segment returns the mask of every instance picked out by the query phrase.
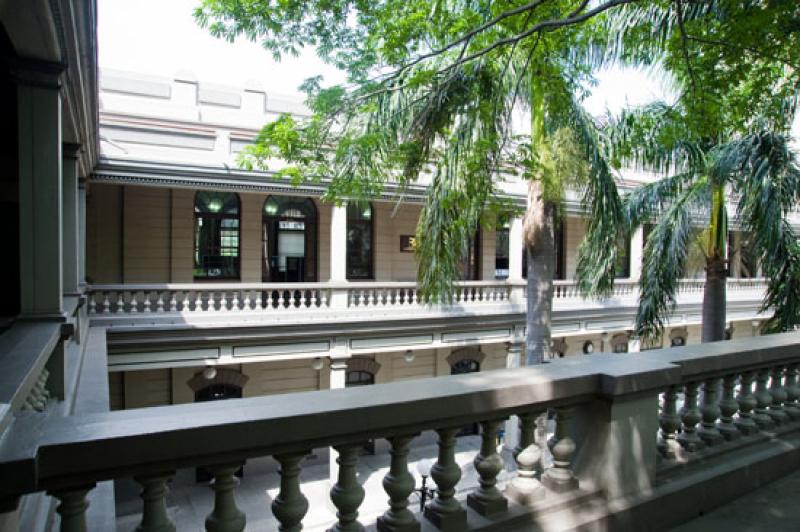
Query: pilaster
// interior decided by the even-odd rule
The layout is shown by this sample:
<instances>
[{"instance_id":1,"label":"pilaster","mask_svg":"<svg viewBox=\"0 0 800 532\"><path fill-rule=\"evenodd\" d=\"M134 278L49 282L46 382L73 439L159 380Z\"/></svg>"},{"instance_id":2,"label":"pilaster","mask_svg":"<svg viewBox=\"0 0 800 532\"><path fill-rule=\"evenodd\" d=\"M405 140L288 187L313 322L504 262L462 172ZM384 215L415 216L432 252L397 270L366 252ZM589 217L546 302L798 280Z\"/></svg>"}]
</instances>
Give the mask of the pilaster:
<instances>
[{"instance_id":1,"label":"pilaster","mask_svg":"<svg viewBox=\"0 0 800 532\"><path fill-rule=\"evenodd\" d=\"M63 233L62 247L63 265L63 289L65 294L78 295L80 281L79 248L80 244L79 225L80 227L79 215L78 160L81 146L73 144L63 144Z\"/></svg>"},{"instance_id":2,"label":"pilaster","mask_svg":"<svg viewBox=\"0 0 800 532\"><path fill-rule=\"evenodd\" d=\"M641 277L644 244L643 227L639 226L631 235L630 250L630 278L633 280L637 280Z\"/></svg>"},{"instance_id":3,"label":"pilaster","mask_svg":"<svg viewBox=\"0 0 800 532\"><path fill-rule=\"evenodd\" d=\"M63 311L62 266L62 121L61 82L62 65L42 62L28 62L15 68L14 75L17 82L18 108L20 229L21 314L31 316L61 316Z\"/></svg>"}]
</instances>

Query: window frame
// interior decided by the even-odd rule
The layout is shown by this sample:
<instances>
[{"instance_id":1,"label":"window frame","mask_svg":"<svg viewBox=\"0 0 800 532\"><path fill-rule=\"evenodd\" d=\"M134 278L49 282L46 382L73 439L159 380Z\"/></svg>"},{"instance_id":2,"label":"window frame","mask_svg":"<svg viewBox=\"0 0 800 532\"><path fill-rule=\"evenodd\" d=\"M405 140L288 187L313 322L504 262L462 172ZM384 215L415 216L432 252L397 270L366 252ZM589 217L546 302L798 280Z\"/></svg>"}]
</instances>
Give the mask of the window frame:
<instances>
[{"instance_id":1,"label":"window frame","mask_svg":"<svg viewBox=\"0 0 800 532\"><path fill-rule=\"evenodd\" d=\"M346 207L346 225L347 229L345 245L346 261L345 275L347 280L375 280L375 230L374 226L375 212L374 205L370 202L358 203L360 202L349 202ZM363 226L368 226L370 246L368 260L368 271L366 275L351 275L351 268L349 246L349 232L352 224ZM364 206L369 207L370 215L367 220L362 216L357 218L351 216L351 206L354 210L357 208L362 210Z\"/></svg>"},{"instance_id":2,"label":"window frame","mask_svg":"<svg viewBox=\"0 0 800 532\"><path fill-rule=\"evenodd\" d=\"M319 210L313 199L309 197L304 197L270 194L264 200L261 207L261 228L260 232L261 248L261 274L262 282L280 282L267 279L267 271L264 263L272 257L264 255L269 255L270 250L265 249L264 226L268 223L297 220L302 219L306 225L303 231L306 249L304 257L306 264L304 271L305 279L301 282L318 282L320 265L319 250L319 241L320 221ZM297 205L307 203L308 211L303 218L298 218L284 215L281 210L282 204ZM274 214L268 214L266 208L270 200L274 200L278 206L278 211ZM314 265L310 270L307 266L308 256L313 256ZM274 239L277 235L271 233L270 237ZM309 248L313 248L313 255L309 252ZM303 207L297 207L302 213ZM275 229L269 226L270 230Z\"/></svg>"},{"instance_id":3,"label":"window frame","mask_svg":"<svg viewBox=\"0 0 800 532\"><path fill-rule=\"evenodd\" d=\"M234 192L199 190L195 192L193 207L193 277L194 281L224 281L241 280L241 254L242 246L241 199L238 194ZM198 218L213 220L218 223L218 229L214 239L220 242L222 229L221 221L227 219L233 219L237 221L236 230L237 234L236 259L236 276L207 276L209 275L198 276L196 272L200 269L197 262L199 248L198 233L199 228L198 223ZM226 195L231 195L236 201L236 213L233 214L221 212L217 213L209 212L198 212L198 195L204 192L211 192ZM222 244L217 244L218 249L222 250Z\"/></svg>"}]
</instances>

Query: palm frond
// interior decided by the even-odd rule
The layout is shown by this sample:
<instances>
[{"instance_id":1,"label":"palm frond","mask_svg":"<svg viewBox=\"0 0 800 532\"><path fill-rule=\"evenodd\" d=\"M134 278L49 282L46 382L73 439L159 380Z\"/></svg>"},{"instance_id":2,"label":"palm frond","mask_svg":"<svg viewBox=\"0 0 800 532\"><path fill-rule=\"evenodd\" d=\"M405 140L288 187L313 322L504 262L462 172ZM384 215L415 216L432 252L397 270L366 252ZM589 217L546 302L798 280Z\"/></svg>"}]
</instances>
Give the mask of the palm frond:
<instances>
[{"instance_id":1,"label":"palm frond","mask_svg":"<svg viewBox=\"0 0 800 532\"><path fill-rule=\"evenodd\" d=\"M694 234L692 211L710 201L710 188L707 179L700 179L681 192L660 216L650 233L644 249L642 271L639 283L640 298L636 319L635 334L646 340L657 338L663 333L665 321L676 305L675 296L679 280L683 276L691 240Z\"/></svg>"}]
</instances>

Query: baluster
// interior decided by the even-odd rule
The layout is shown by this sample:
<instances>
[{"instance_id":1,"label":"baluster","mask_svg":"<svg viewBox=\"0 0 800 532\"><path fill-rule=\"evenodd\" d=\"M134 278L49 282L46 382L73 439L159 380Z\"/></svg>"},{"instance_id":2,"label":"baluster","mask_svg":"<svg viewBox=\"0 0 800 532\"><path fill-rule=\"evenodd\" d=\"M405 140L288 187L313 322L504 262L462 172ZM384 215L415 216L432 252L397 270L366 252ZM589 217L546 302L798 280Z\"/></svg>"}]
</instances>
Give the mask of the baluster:
<instances>
[{"instance_id":1,"label":"baluster","mask_svg":"<svg viewBox=\"0 0 800 532\"><path fill-rule=\"evenodd\" d=\"M704 443L697 433L696 425L701 421L702 417L700 410L697 405L698 387L700 383L692 382L685 385L685 392L684 405L680 413L682 424L682 431L676 440L681 444L683 448L690 452L698 451L704 448Z\"/></svg>"},{"instance_id":2,"label":"baluster","mask_svg":"<svg viewBox=\"0 0 800 532\"><path fill-rule=\"evenodd\" d=\"M109 298L109 294L106 292L104 292L103 297L103 311L102 309L103 314L110 314L111 310L111 303Z\"/></svg>"},{"instance_id":3,"label":"baluster","mask_svg":"<svg viewBox=\"0 0 800 532\"><path fill-rule=\"evenodd\" d=\"M326 307L328 306L329 298L329 293L327 289L325 290L321 290L320 293L321 301L320 306L322 307Z\"/></svg>"},{"instance_id":4,"label":"baluster","mask_svg":"<svg viewBox=\"0 0 800 532\"><path fill-rule=\"evenodd\" d=\"M466 511L459 503L455 497L455 487L461 477L461 469L455 461L455 452L456 436L462 427L451 427L437 430L438 438L438 459L431 471L431 475L437 486L436 498L424 509L424 516L441 530L458 531L465 530L467 517Z\"/></svg>"},{"instance_id":5,"label":"baluster","mask_svg":"<svg viewBox=\"0 0 800 532\"><path fill-rule=\"evenodd\" d=\"M678 415L676 406L677 392L677 386L670 386L663 395L663 399L661 413L659 420L660 429L657 447L663 457L669 459L675 459L677 455L676 451L679 445L676 439L677 433L681 426L681 419Z\"/></svg>"},{"instance_id":6,"label":"baluster","mask_svg":"<svg viewBox=\"0 0 800 532\"><path fill-rule=\"evenodd\" d=\"M52 496L58 499L59 503L56 510L60 517L60 532L87 532L86 511L89 505L86 496L90 490L94 488L94 485L83 487L69 490L52 492L47 492Z\"/></svg>"},{"instance_id":7,"label":"baluster","mask_svg":"<svg viewBox=\"0 0 800 532\"><path fill-rule=\"evenodd\" d=\"M721 414L720 409L717 403L717 391L718 379L714 378L705 379L703 390L703 405L701 409L702 421L698 434L707 446L710 447L721 443L724 439L717 427L716 423Z\"/></svg>"},{"instance_id":8,"label":"baluster","mask_svg":"<svg viewBox=\"0 0 800 532\"><path fill-rule=\"evenodd\" d=\"M171 291L170 293L170 297L169 306L170 312L177 312L177 292L175 291Z\"/></svg>"},{"instance_id":9,"label":"baluster","mask_svg":"<svg viewBox=\"0 0 800 532\"><path fill-rule=\"evenodd\" d=\"M415 435L405 435L389 438L392 448L390 452L391 456L390 470L383 479L383 487L390 498L389 503L390 507L384 514L377 519L377 529L381 532L419 532L420 524L408 508L409 502L408 497L413 491L415 484L414 478L408 470L408 463L409 445Z\"/></svg>"},{"instance_id":10,"label":"baluster","mask_svg":"<svg viewBox=\"0 0 800 532\"><path fill-rule=\"evenodd\" d=\"M772 368L771 373L771 381L770 392L772 400L769 410L769 414L776 425L781 425L786 424L789 420L788 414L783 410L783 404L787 398L787 394L782 385L783 373L783 366L777 366Z\"/></svg>"},{"instance_id":11,"label":"baluster","mask_svg":"<svg viewBox=\"0 0 800 532\"><path fill-rule=\"evenodd\" d=\"M88 305L88 312L91 316L92 315L96 314L97 303L96 298L98 294L96 293L92 293L89 298Z\"/></svg>"},{"instance_id":12,"label":"baluster","mask_svg":"<svg viewBox=\"0 0 800 532\"><path fill-rule=\"evenodd\" d=\"M313 308L317 308L318 304L318 290L314 289L310 291L310 298L309 307L313 309Z\"/></svg>"},{"instance_id":13,"label":"baluster","mask_svg":"<svg viewBox=\"0 0 800 532\"><path fill-rule=\"evenodd\" d=\"M124 293L122 292L117 292L116 295L116 314L120 314L125 312L125 304Z\"/></svg>"},{"instance_id":14,"label":"baluster","mask_svg":"<svg viewBox=\"0 0 800 532\"><path fill-rule=\"evenodd\" d=\"M148 313L152 311L151 302L152 293L148 291L144 291L142 292L143 300L143 311L144 313Z\"/></svg>"},{"instance_id":15,"label":"baluster","mask_svg":"<svg viewBox=\"0 0 800 532\"><path fill-rule=\"evenodd\" d=\"M541 412L519 414L520 432L519 442L513 453L517 466L517 474L506 487L506 495L511 499L520 504L529 505L545 495L545 491L536 477L537 471L541 469L542 451L535 438L536 428L536 421Z\"/></svg>"},{"instance_id":16,"label":"baluster","mask_svg":"<svg viewBox=\"0 0 800 532\"><path fill-rule=\"evenodd\" d=\"M720 420L717 427L722 436L729 441L737 439L741 436L741 432L737 428L733 421L733 417L737 410L739 405L734 398L734 390L737 379L736 373L724 376L722 388L722 396L719 402Z\"/></svg>"},{"instance_id":17,"label":"baluster","mask_svg":"<svg viewBox=\"0 0 800 532\"><path fill-rule=\"evenodd\" d=\"M278 297L277 302L278 304L278 308L284 308L285 300L284 291L279 291L278 293Z\"/></svg>"},{"instance_id":18,"label":"baluster","mask_svg":"<svg viewBox=\"0 0 800 532\"><path fill-rule=\"evenodd\" d=\"M181 312L188 312L192 310L192 306L193 302L191 298L192 293L188 290L183 291L183 295L181 307ZM194 301L195 310L197 309L196 304L196 298Z\"/></svg>"},{"instance_id":19,"label":"baluster","mask_svg":"<svg viewBox=\"0 0 800 532\"><path fill-rule=\"evenodd\" d=\"M737 396L737 401L739 408L739 412L735 424L738 429L742 434L747 435L756 433L759 429L754 419L753 411L757 404L757 400L752 392L752 384L755 377L755 372L751 371L747 371L742 374L739 392Z\"/></svg>"},{"instance_id":20,"label":"baluster","mask_svg":"<svg viewBox=\"0 0 800 532\"><path fill-rule=\"evenodd\" d=\"M233 292L233 294L231 306L231 311L236 312L240 311L240 302L241 304L240 292L237 290Z\"/></svg>"},{"instance_id":21,"label":"baluster","mask_svg":"<svg viewBox=\"0 0 800 532\"><path fill-rule=\"evenodd\" d=\"M205 527L208 532L242 532L246 524L246 516L236 505L234 491L239 482L234 473L241 467L240 463L233 464L217 465L208 468L214 478L212 485L215 494L213 511L206 517Z\"/></svg>"},{"instance_id":22,"label":"baluster","mask_svg":"<svg viewBox=\"0 0 800 532\"><path fill-rule=\"evenodd\" d=\"M283 532L299 532L302 528L302 520L308 509L308 501L300 490L299 477L300 468L299 463L307 453L302 452L290 454L278 455L274 456L280 464L281 485L279 494L273 501L271 507L274 515L280 523L279 530Z\"/></svg>"},{"instance_id":23,"label":"baluster","mask_svg":"<svg viewBox=\"0 0 800 532\"><path fill-rule=\"evenodd\" d=\"M132 313L138 313L138 303L137 299L138 295L138 291L131 291L130 294L130 307L129 312Z\"/></svg>"},{"instance_id":24,"label":"baluster","mask_svg":"<svg viewBox=\"0 0 800 532\"><path fill-rule=\"evenodd\" d=\"M262 310L264 301L262 296L266 295L267 297L267 306L269 303L269 294L261 291L262 290L256 291L256 295L255 310Z\"/></svg>"},{"instance_id":25,"label":"baluster","mask_svg":"<svg viewBox=\"0 0 800 532\"><path fill-rule=\"evenodd\" d=\"M754 412L753 419L761 430L768 430L774 428L775 424L773 420L769 415L768 407L772 402L772 397L767 387L767 383L770 375L769 368L764 368L757 371L756 378L756 387L755 398L757 403Z\"/></svg>"},{"instance_id":26,"label":"baluster","mask_svg":"<svg viewBox=\"0 0 800 532\"><path fill-rule=\"evenodd\" d=\"M328 532L360 532L364 530L363 525L357 520L359 507L363 501L365 493L363 487L357 482L357 466L358 456L364 444L338 446L334 447L339 454L336 460L339 467L337 482L331 489L330 494L331 500L336 508L338 521Z\"/></svg>"},{"instance_id":27,"label":"baluster","mask_svg":"<svg viewBox=\"0 0 800 532\"><path fill-rule=\"evenodd\" d=\"M800 399L800 388L798 388L797 372L798 368L798 364L788 364L785 379L785 389L787 393L787 399L784 405L784 409L790 418L794 421L800 420L800 405L798 405L798 399Z\"/></svg>"},{"instance_id":28,"label":"baluster","mask_svg":"<svg viewBox=\"0 0 800 532\"><path fill-rule=\"evenodd\" d=\"M497 475L504 469L504 462L502 458L497 452L497 438L501 426L506 421L502 419L482 422L481 450L474 460L474 466L480 477L479 487L467 496L467 504L481 515L487 516L505 511L508 507L508 501L497 488Z\"/></svg>"},{"instance_id":29,"label":"baluster","mask_svg":"<svg viewBox=\"0 0 800 532\"><path fill-rule=\"evenodd\" d=\"M165 309L165 304L163 298L163 293L159 291L158 293L157 291L158 298L156 304L156 311L159 313L163 313Z\"/></svg>"},{"instance_id":30,"label":"baluster","mask_svg":"<svg viewBox=\"0 0 800 532\"><path fill-rule=\"evenodd\" d=\"M243 292L244 296L243 303L243 309L244 311L248 311L252 310L252 305L251 292L250 290L246 290L244 291Z\"/></svg>"},{"instance_id":31,"label":"baluster","mask_svg":"<svg viewBox=\"0 0 800 532\"><path fill-rule=\"evenodd\" d=\"M229 304L231 300L231 296L228 292L224 290L220 292L220 306L219 310L222 312L227 312L225 311L233 310Z\"/></svg>"},{"instance_id":32,"label":"baluster","mask_svg":"<svg viewBox=\"0 0 800 532\"><path fill-rule=\"evenodd\" d=\"M571 469L571 459L577 447L569 434L569 420L572 414L572 408L557 408L556 415L555 444L551 446L551 453L553 457L553 466L543 473L541 481L542 485L552 491L559 493L575 490L579 487L578 480Z\"/></svg>"},{"instance_id":33,"label":"baluster","mask_svg":"<svg viewBox=\"0 0 800 532\"><path fill-rule=\"evenodd\" d=\"M143 509L141 523L136 527L136 532L175 532L176 528L174 524L167 515L166 498L168 492L167 483L173 476L174 472L166 472L161 474L133 477L143 487L140 495L143 501Z\"/></svg>"}]
</instances>

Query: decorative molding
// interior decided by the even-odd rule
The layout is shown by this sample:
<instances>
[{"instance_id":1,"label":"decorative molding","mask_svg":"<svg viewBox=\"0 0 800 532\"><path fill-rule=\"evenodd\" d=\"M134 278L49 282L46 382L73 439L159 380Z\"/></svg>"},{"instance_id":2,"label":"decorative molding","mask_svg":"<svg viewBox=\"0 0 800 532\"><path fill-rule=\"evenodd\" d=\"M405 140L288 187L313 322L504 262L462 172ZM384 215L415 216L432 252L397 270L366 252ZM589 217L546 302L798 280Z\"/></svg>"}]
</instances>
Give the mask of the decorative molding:
<instances>
[{"instance_id":1,"label":"decorative molding","mask_svg":"<svg viewBox=\"0 0 800 532\"><path fill-rule=\"evenodd\" d=\"M480 347L476 346L465 346L453 350L446 360L451 367L464 360L474 360L482 365L487 355L481 351Z\"/></svg>"},{"instance_id":2,"label":"decorative molding","mask_svg":"<svg viewBox=\"0 0 800 532\"><path fill-rule=\"evenodd\" d=\"M215 377L211 379L206 378L201 371L195 374L192 378L187 381L187 385L196 393L205 388L212 385L232 385L243 389L246 384L249 380L249 377L237 371L225 368L217 368Z\"/></svg>"}]
</instances>

